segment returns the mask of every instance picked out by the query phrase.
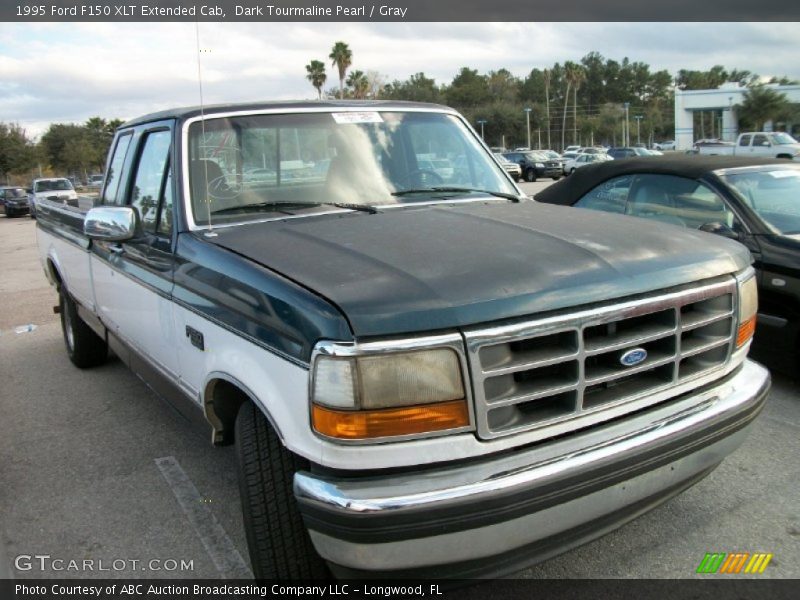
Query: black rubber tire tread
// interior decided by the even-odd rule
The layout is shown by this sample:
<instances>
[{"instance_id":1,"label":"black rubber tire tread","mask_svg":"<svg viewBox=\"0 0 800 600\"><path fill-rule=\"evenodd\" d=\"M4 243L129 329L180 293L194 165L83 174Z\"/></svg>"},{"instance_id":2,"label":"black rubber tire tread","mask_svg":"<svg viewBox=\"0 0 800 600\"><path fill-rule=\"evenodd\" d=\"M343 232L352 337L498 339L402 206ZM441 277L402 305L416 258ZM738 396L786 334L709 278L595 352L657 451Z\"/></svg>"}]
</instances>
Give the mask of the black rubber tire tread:
<instances>
[{"instance_id":1,"label":"black rubber tire tread","mask_svg":"<svg viewBox=\"0 0 800 600\"><path fill-rule=\"evenodd\" d=\"M239 482L243 516L252 569L256 579L331 579L330 573L324 561L316 552L303 522L293 492L293 475L299 470L308 468L308 462L286 449L266 418L252 402L246 402L241 407L235 423L235 438L239 469Z\"/></svg>"},{"instance_id":2,"label":"black rubber tire tread","mask_svg":"<svg viewBox=\"0 0 800 600\"><path fill-rule=\"evenodd\" d=\"M64 341L70 361L77 367L83 369L95 367L105 363L108 356L108 348L106 340L98 336L79 316L75 303L66 290L62 287L59 293L60 316ZM74 343L71 348L66 334L67 324L65 318L68 310L73 336Z\"/></svg>"},{"instance_id":3,"label":"black rubber tire tread","mask_svg":"<svg viewBox=\"0 0 800 600\"><path fill-rule=\"evenodd\" d=\"M526 181L531 182L536 182L537 178L535 169L529 168L525 173L525 177Z\"/></svg>"}]
</instances>

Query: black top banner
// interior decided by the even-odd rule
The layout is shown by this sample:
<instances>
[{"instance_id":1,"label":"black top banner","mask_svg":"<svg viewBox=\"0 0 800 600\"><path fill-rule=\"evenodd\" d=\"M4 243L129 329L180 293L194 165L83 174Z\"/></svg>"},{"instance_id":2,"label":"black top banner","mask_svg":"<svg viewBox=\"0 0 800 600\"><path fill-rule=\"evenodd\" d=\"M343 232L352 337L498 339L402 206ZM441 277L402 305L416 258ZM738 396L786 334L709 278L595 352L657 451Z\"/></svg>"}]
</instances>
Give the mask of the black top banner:
<instances>
[{"instance_id":1,"label":"black top banner","mask_svg":"<svg viewBox=\"0 0 800 600\"><path fill-rule=\"evenodd\" d=\"M800 21L800 3L786 0L666 0L659 2L647 0L391 0L380 2L361 0L339 0L333 3L326 0L112 0L4 0L0 5L0 21L33 22L125 22L164 22L199 21L236 22L473 22L604 22L715 22L738 21L775 22Z\"/></svg>"}]
</instances>

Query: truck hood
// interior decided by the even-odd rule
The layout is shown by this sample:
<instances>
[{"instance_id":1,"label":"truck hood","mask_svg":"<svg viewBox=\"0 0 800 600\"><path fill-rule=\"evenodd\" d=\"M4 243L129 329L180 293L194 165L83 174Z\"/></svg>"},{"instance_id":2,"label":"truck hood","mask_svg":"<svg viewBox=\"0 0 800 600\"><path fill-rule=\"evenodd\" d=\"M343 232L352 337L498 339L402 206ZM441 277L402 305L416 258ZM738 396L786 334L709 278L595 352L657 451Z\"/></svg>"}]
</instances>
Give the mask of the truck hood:
<instances>
[{"instance_id":1,"label":"truck hood","mask_svg":"<svg viewBox=\"0 0 800 600\"><path fill-rule=\"evenodd\" d=\"M476 203L391 208L374 215L360 212L272 221L218 229L216 237L206 239L280 273L328 299L342 310L356 336L376 336L453 328L587 304L678 285L741 270L750 264L749 252L740 244L709 234L634 218L526 201L519 204L491 201Z\"/></svg>"}]
</instances>

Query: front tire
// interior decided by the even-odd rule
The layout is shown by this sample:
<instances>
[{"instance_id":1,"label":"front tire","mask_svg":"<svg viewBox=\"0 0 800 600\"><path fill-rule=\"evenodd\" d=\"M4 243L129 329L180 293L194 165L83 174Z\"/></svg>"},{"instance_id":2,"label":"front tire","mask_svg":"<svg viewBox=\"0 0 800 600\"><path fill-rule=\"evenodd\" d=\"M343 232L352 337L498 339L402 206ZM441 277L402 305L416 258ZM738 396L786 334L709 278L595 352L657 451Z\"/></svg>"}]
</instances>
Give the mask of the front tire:
<instances>
[{"instance_id":1,"label":"front tire","mask_svg":"<svg viewBox=\"0 0 800 600\"><path fill-rule=\"evenodd\" d=\"M286 449L266 418L252 402L245 402L236 417L235 438L239 467L239 481L244 523L253 573L257 579L326 579L330 577L326 564L316 552L303 522L293 491L293 476L299 470L309 468L308 462Z\"/></svg>"},{"instance_id":2,"label":"front tire","mask_svg":"<svg viewBox=\"0 0 800 600\"><path fill-rule=\"evenodd\" d=\"M107 343L93 331L79 315L74 301L62 286L59 295L59 302L62 331L69 359L77 367L83 369L101 365L106 361L108 353Z\"/></svg>"},{"instance_id":3,"label":"front tire","mask_svg":"<svg viewBox=\"0 0 800 600\"><path fill-rule=\"evenodd\" d=\"M535 169L527 169L525 173L525 178L527 182L535 182L537 179Z\"/></svg>"}]
</instances>

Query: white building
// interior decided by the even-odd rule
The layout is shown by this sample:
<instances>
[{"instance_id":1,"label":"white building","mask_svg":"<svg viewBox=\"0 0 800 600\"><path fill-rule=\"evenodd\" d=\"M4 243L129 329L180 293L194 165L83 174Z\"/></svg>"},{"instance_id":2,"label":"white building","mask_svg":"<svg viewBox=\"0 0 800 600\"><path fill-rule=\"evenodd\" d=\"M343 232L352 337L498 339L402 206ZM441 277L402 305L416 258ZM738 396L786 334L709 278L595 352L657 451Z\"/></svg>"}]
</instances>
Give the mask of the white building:
<instances>
[{"instance_id":1,"label":"white building","mask_svg":"<svg viewBox=\"0 0 800 600\"><path fill-rule=\"evenodd\" d=\"M743 95L747 88L734 82L724 84L717 89L701 90L685 90L675 89L675 133L676 149L681 150L690 149L697 138L693 129L693 112L698 111L721 111L722 117L722 139L733 142L738 136L738 130L735 106L742 103L744 99ZM793 103L800 103L800 85L786 85L768 84L768 87L785 94L789 101ZM764 127L771 131L771 122Z\"/></svg>"}]
</instances>

